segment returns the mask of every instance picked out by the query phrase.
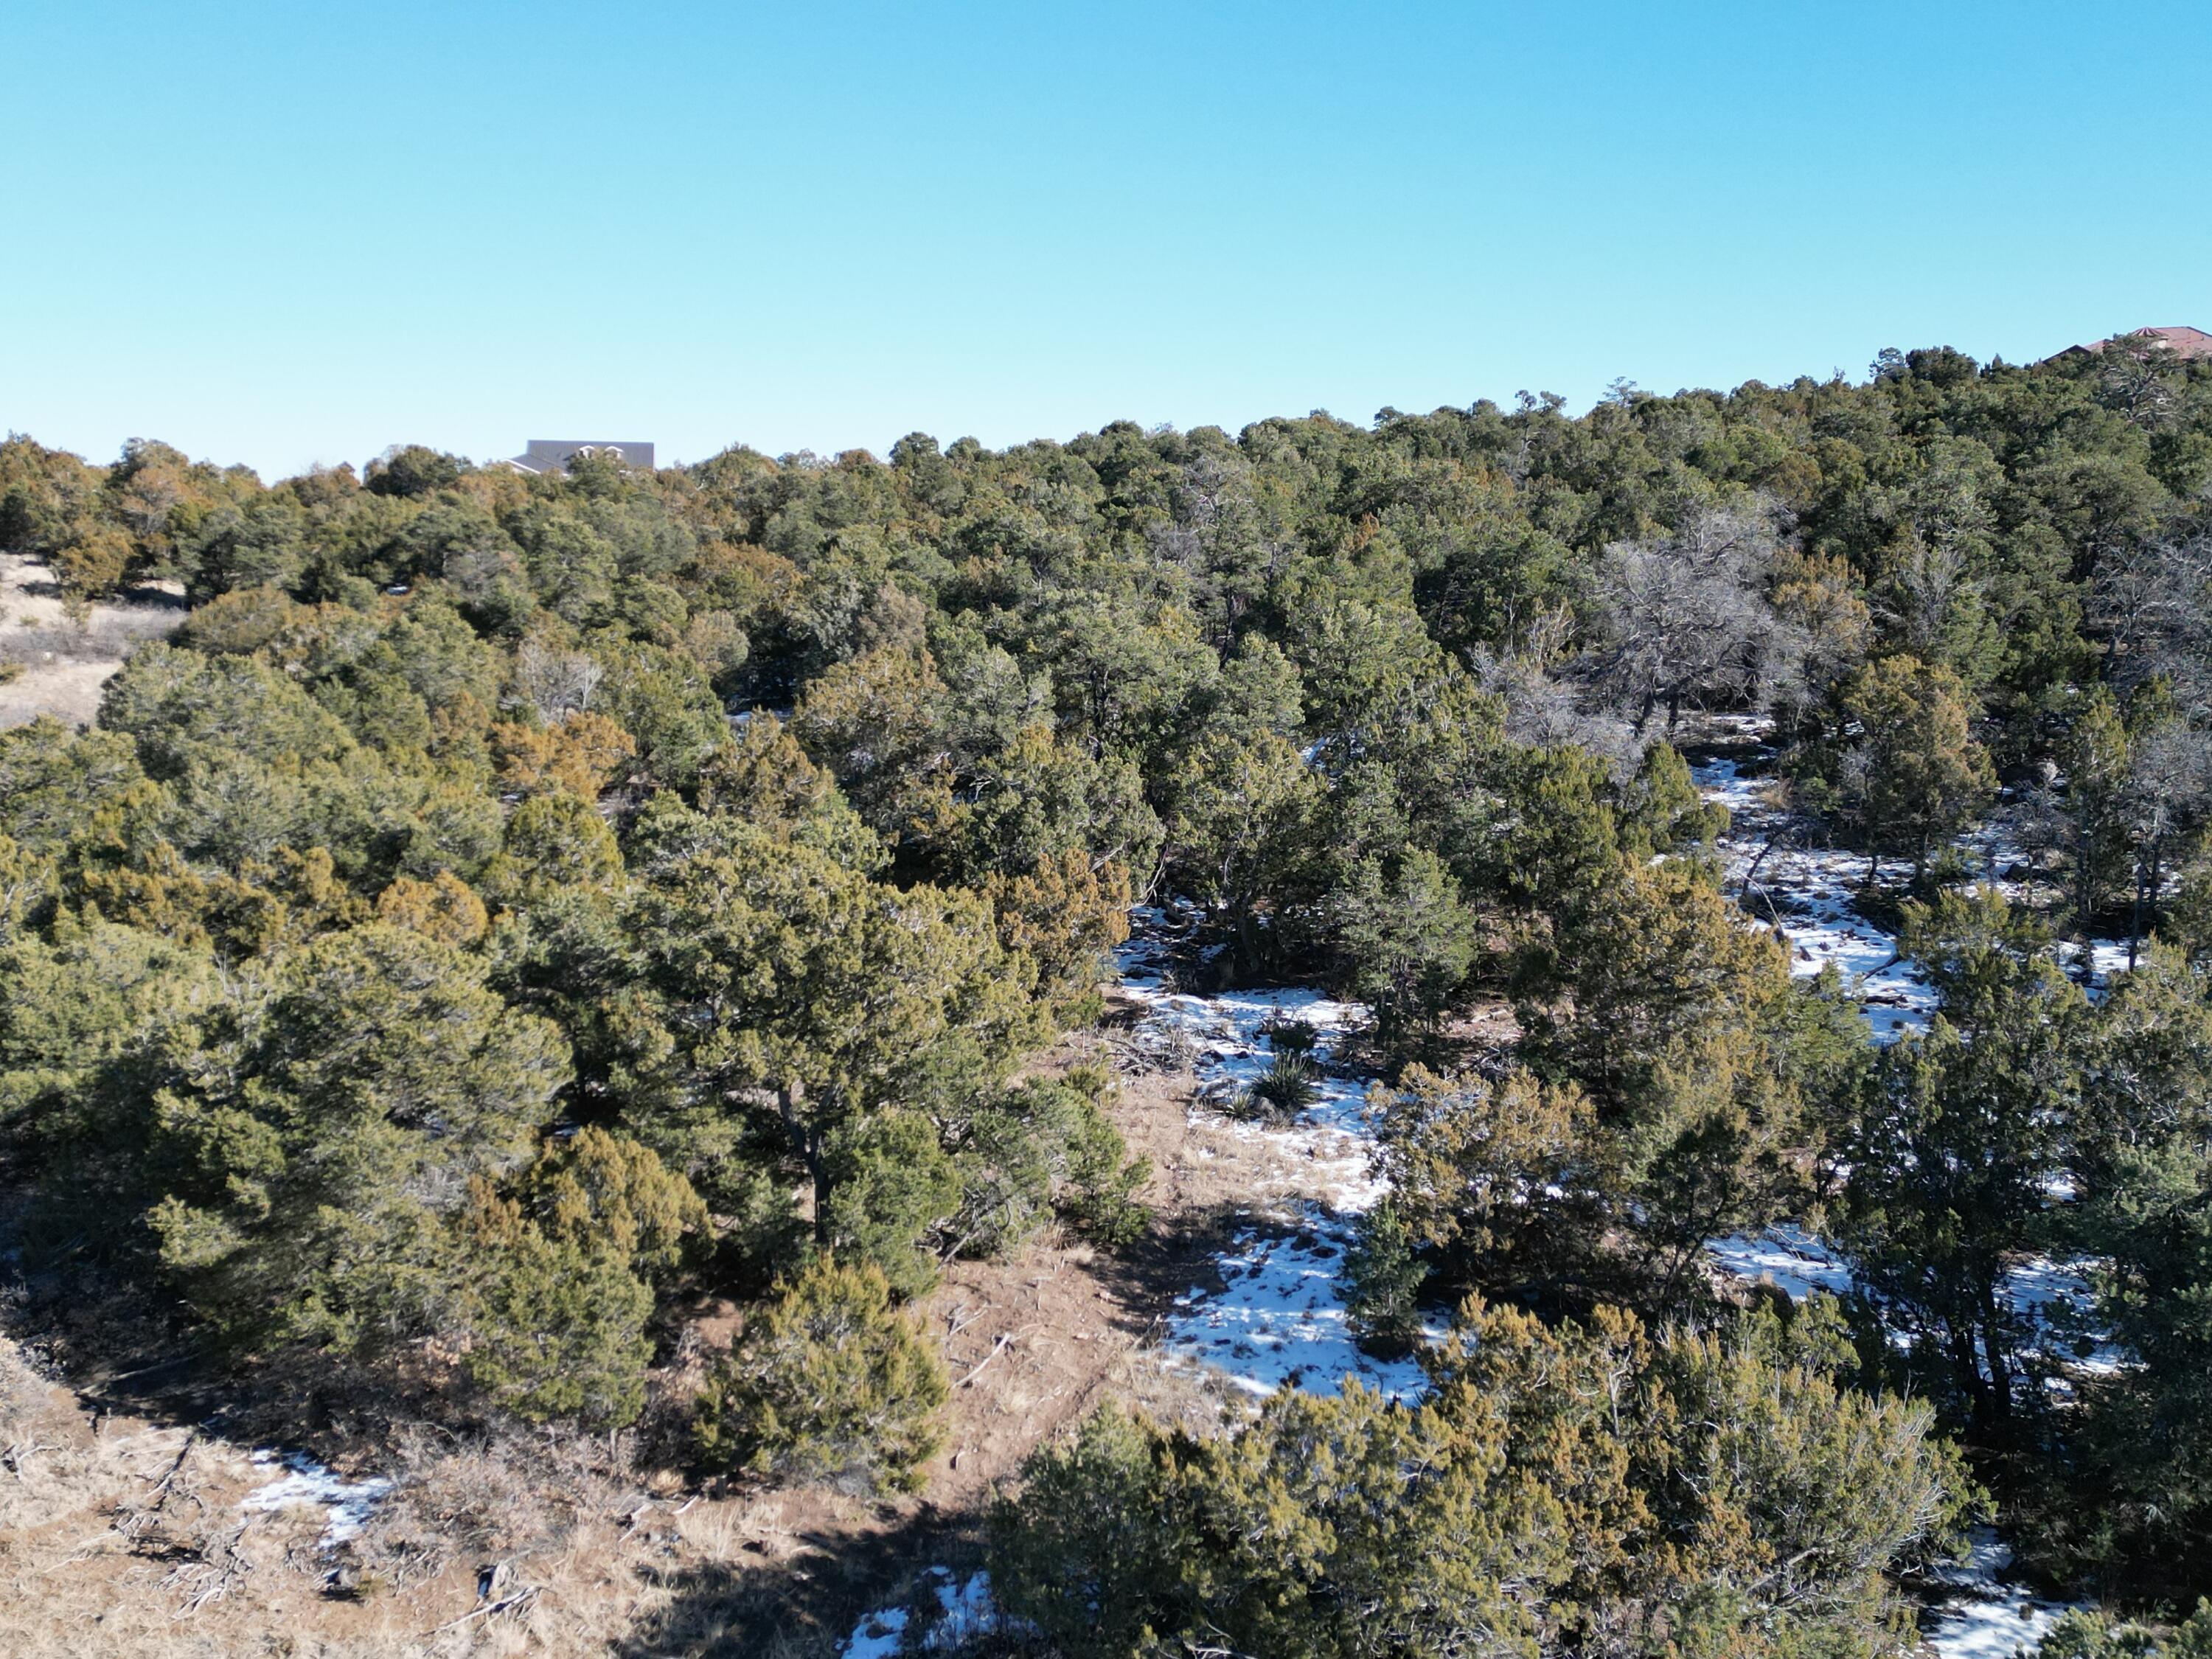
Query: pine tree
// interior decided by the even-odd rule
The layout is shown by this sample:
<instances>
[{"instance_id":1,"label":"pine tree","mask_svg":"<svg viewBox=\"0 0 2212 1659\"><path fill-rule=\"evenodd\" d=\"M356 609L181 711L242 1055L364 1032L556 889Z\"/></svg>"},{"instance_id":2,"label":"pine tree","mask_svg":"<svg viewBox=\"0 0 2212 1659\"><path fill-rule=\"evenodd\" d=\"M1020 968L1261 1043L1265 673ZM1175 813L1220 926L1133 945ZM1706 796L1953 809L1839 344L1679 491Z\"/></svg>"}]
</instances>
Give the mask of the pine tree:
<instances>
[{"instance_id":1,"label":"pine tree","mask_svg":"<svg viewBox=\"0 0 2212 1659\"><path fill-rule=\"evenodd\" d=\"M569 1070L566 1044L551 1023L513 1011L484 986L482 963L410 931L377 923L324 936L283 961L265 994L249 990L153 1103L172 1188L150 1214L165 1265L197 1310L246 1345L301 1341L347 1351L400 1340L434 1326L446 1273L444 1222L466 1198L468 1178L517 1168Z\"/></svg>"},{"instance_id":2,"label":"pine tree","mask_svg":"<svg viewBox=\"0 0 2212 1659\"><path fill-rule=\"evenodd\" d=\"M991 1530L994 1591L1067 1659L1204 1649L1308 1659L1594 1650L1627 1629L1686 1653L1814 1652L1872 1659L1910 1638L1910 1619L1884 1576L1951 1550L1973 1492L1957 1455L1932 1437L1927 1408L1838 1386L1850 1351L1832 1304L1807 1309L1787 1328L1770 1315L1655 1339L1627 1316L1603 1309L1586 1325L1556 1326L1471 1302L1453 1339L1431 1358L1432 1393L1422 1406L1394 1405L1353 1384L1339 1398L1280 1391L1249 1425L1204 1438L1107 1412L1027 1462L1019 1493L1000 1504Z\"/></svg>"},{"instance_id":3,"label":"pine tree","mask_svg":"<svg viewBox=\"0 0 2212 1659\"><path fill-rule=\"evenodd\" d=\"M1840 784L1847 820L1874 857L1888 849L1904 850L1913 860L1915 884L1933 848L1974 817L1995 789L1995 773L1986 752L1972 736L1966 689L1950 669L1900 654L1880 658L1859 671L1842 690L1842 717L1861 733L1844 761Z\"/></svg>"},{"instance_id":4,"label":"pine tree","mask_svg":"<svg viewBox=\"0 0 2212 1659\"><path fill-rule=\"evenodd\" d=\"M1378 1041L1395 1050L1433 1031L1459 992L1476 957L1476 918L1462 902L1458 884L1435 853L1414 847L1396 860L1396 871L1387 877L1379 860L1364 860L1335 896L1334 943L1346 959L1350 987L1373 1012Z\"/></svg>"},{"instance_id":5,"label":"pine tree","mask_svg":"<svg viewBox=\"0 0 2212 1659\"><path fill-rule=\"evenodd\" d=\"M1452 1287L1506 1285L1559 1272L1593 1244L1603 1215L1592 1186L1597 1163L1595 1115L1587 1096L1573 1084L1547 1085L1526 1070L1496 1081L1474 1073L1437 1073L1416 1064L1407 1068L1395 1090L1376 1089L1371 1098L1380 1113L1380 1144L1375 1164L1389 1185L1391 1219L1404 1230L1407 1249L1430 1253Z\"/></svg>"},{"instance_id":6,"label":"pine tree","mask_svg":"<svg viewBox=\"0 0 2212 1659\"><path fill-rule=\"evenodd\" d=\"M592 1426L619 1426L635 1420L645 1403L645 1368L653 1349L644 1329L655 1302L651 1288L632 1272L617 1242L556 1227L548 1230L479 1179L455 1241L462 1280L454 1310L440 1321L465 1334L463 1366L472 1382L499 1407L532 1422L568 1419Z\"/></svg>"},{"instance_id":7,"label":"pine tree","mask_svg":"<svg viewBox=\"0 0 2212 1659\"><path fill-rule=\"evenodd\" d=\"M2006 1434L2020 1386L2023 1328L1999 1290L2014 1255L2046 1243L2051 1181L2078 1118L2079 1051L2087 1001L2050 956L2048 933L1994 892L1944 893L1933 907L1907 905L1902 945L1935 984L1942 1006L1928 1031L1907 1036L1881 1055L1858 1122L1841 1149L1847 1167L1844 1232L1884 1311L1912 1334L1911 1364L1989 1440Z\"/></svg>"}]
</instances>

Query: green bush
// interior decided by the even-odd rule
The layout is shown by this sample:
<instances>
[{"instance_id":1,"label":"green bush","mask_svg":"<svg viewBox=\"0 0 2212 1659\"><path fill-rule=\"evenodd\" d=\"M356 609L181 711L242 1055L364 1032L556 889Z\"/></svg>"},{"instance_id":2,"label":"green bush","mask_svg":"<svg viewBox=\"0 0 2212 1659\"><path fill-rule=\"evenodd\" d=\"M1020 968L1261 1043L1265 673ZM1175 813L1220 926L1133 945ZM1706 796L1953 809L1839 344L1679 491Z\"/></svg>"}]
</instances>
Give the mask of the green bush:
<instances>
[{"instance_id":1,"label":"green bush","mask_svg":"<svg viewBox=\"0 0 2212 1659\"><path fill-rule=\"evenodd\" d=\"M1126 1139L1107 1115L1095 1094L1079 1095L1066 1139L1066 1170L1058 1200L1061 1213L1080 1234L1109 1247L1126 1247L1141 1235L1152 1212L1135 1195L1149 1179L1152 1170L1149 1159L1128 1157Z\"/></svg>"},{"instance_id":2,"label":"green bush","mask_svg":"<svg viewBox=\"0 0 2212 1659\"><path fill-rule=\"evenodd\" d=\"M1456 1335L1437 1352L1426 1403L1399 1406L1354 1384L1336 1398L1280 1390L1248 1426L1206 1437L1106 1412L1027 1462L1021 1491L994 1510L991 1529L993 1588L1009 1613L1034 1626L1060 1659L1212 1651L1305 1659L1625 1652L1870 1659L1897 1650L1910 1619L1885 1576L1954 1547L1968 1483L1957 1455L1932 1437L1926 1408L1838 1387L1845 1351L1832 1304L1808 1306L1788 1328L1762 1314L1715 1332L1651 1337L1629 1316L1602 1308L1589 1325L1547 1327L1525 1315L1469 1303Z\"/></svg>"},{"instance_id":3,"label":"green bush","mask_svg":"<svg viewBox=\"0 0 2212 1659\"><path fill-rule=\"evenodd\" d=\"M1318 1097L1317 1067L1302 1054L1277 1052L1267 1069L1243 1092L1238 1103L1246 1115L1265 1117L1293 1117L1310 1106Z\"/></svg>"},{"instance_id":4,"label":"green bush","mask_svg":"<svg viewBox=\"0 0 2212 1659\"><path fill-rule=\"evenodd\" d=\"M644 1406L646 1368L653 1351L644 1329L654 1307L652 1289L629 1270L622 1250L608 1240L559 1236L539 1227L514 1200L500 1199L481 1182L464 1231L467 1283L463 1297L469 1340L463 1364L470 1380L496 1406L531 1422L568 1419L595 1426L619 1426L635 1420Z\"/></svg>"},{"instance_id":5,"label":"green bush","mask_svg":"<svg viewBox=\"0 0 2212 1659\"><path fill-rule=\"evenodd\" d=\"M903 1299L923 1293L937 1281L938 1259L924 1244L932 1231L952 1215L962 1200L960 1178L932 1122L918 1114L889 1110L833 1134L825 1160L829 1188L821 1232L824 1243L851 1263L869 1265L882 1273L893 1292Z\"/></svg>"},{"instance_id":6,"label":"green bush","mask_svg":"<svg viewBox=\"0 0 2212 1659\"><path fill-rule=\"evenodd\" d=\"M2036 1659L2212 1659L2212 1601L2200 1600L2191 1617L2165 1633L2141 1624L2118 1622L2101 1613L2088 1609L2070 1609L2058 1618L2036 1650Z\"/></svg>"},{"instance_id":7,"label":"green bush","mask_svg":"<svg viewBox=\"0 0 2212 1659\"><path fill-rule=\"evenodd\" d=\"M748 1323L730 1353L716 1365L700 1401L695 1434L702 1462L712 1468L761 1479L802 1479L912 1492L921 1485L920 1468L943 1443L935 1418L948 1393L943 1364L911 1322L893 1309L885 1278L872 1266L849 1267L825 1256L807 1267Z\"/></svg>"},{"instance_id":8,"label":"green bush","mask_svg":"<svg viewBox=\"0 0 2212 1659\"><path fill-rule=\"evenodd\" d=\"M1346 1307L1355 1328L1365 1342L1383 1352L1401 1352L1409 1346L1419 1330L1419 1291L1428 1276L1428 1267L1416 1258L1406 1220L1395 1203L1386 1198L1360 1220L1358 1233L1346 1255Z\"/></svg>"}]
</instances>

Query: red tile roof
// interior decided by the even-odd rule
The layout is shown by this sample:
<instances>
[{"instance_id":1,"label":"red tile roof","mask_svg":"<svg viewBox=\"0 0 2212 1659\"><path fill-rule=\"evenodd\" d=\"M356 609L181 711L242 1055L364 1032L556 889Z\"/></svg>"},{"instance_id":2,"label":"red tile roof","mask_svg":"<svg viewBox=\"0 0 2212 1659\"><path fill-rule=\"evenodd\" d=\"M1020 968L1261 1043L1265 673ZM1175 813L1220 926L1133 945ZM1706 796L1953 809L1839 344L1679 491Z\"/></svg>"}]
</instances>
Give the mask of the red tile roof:
<instances>
[{"instance_id":1,"label":"red tile roof","mask_svg":"<svg viewBox=\"0 0 2212 1659\"><path fill-rule=\"evenodd\" d=\"M2139 329L2133 332L2157 337L2172 349L2176 355L2185 360L2212 358L2212 335L2192 326L2169 325ZM2100 339L2091 343L2072 346L2054 355L2061 357L2081 354L2094 354L2101 350L2109 343L2109 339Z\"/></svg>"}]
</instances>

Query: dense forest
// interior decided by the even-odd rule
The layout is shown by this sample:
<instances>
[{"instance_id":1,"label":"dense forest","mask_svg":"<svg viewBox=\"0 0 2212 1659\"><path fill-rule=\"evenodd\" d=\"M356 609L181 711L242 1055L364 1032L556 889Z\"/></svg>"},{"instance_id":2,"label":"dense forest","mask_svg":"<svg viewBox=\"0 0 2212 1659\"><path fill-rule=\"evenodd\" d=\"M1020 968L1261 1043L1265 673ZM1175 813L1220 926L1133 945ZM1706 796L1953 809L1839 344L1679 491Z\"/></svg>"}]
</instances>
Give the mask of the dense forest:
<instances>
[{"instance_id":1,"label":"dense forest","mask_svg":"<svg viewBox=\"0 0 2212 1659\"><path fill-rule=\"evenodd\" d=\"M914 434L877 457L725 453L649 474L590 457L544 477L412 447L273 484L140 441L105 466L15 435L0 447L0 550L41 560L73 608L163 582L189 602L175 635L135 649L83 731L47 719L0 732L0 1119L18 1323L155 1330L241 1389L294 1390L315 1419L638 1430L703 1477L906 1490L937 1449L947 1367L911 1308L953 1261L1016 1253L1048 1231L1121 1249L1148 1224L1109 1067L1044 1064L1060 1038L1108 1018L1113 951L1163 905L1194 920L1176 971L1192 987L1307 983L1360 1005L1386 1198L1363 1218L1352 1302L1367 1343L1425 1368L1418 1400L1285 1391L1203 1435L1109 1405L1032 1457L990 1525L1001 1644L1057 1655L1882 1654L1911 1639L1905 1585L1996 1517L2046 1589L2100 1601L2053 1638L2064 1654L2212 1650L2212 368L2136 336L2035 368L1886 351L1867 377L1654 395L1626 385L1579 418L1558 399L1176 432L1128 425L1000 452ZM1926 1024L1881 1042L1837 972L1802 973L1715 854L1728 825L1685 759L1723 731L1757 730L1775 753L1764 785L1805 837L1844 851L1937 1005ZM1865 1288L1840 1300L1745 1293L1705 1269L1711 1240L1785 1222L1832 1241ZM2069 1346L2022 1325L2004 1275L2039 1255L2094 1263ZM1296 1114L1314 1086L1312 1036L1285 1022L1242 1112ZM744 1310L695 1389L671 1386L707 1297ZM1469 1035L1478 1010L1510 1011L1510 1041Z\"/></svg>"}]
</instances>

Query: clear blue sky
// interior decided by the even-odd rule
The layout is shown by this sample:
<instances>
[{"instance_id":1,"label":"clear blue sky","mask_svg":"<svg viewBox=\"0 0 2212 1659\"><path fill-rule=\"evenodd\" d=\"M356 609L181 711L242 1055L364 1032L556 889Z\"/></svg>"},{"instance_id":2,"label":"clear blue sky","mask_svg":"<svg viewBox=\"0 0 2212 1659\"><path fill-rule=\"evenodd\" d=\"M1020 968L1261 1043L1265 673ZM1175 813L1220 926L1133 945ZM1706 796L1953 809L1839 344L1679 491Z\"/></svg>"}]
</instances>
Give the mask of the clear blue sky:
<instances>
[{"instance_id":1,"label":"clear blue sky","mask_svg":"<svg viewBox=\"0 0 2212 1659\"><path fill-rule=\"evenodd\" d=\"M535 436L645 437L684 461L740 441L766 450L875 448L914 428L1001 444L1131 419L1187 426L1326 408L1351 419L1550 388L1583 405L1618 375L1656 390L1864 369L1881 346L1944 343L2021 361L2118 326L2212 320L2212 126L2201 94L2212 8L2196 4L1387 4L957 5L105 3L103 0L7 0L0 27L0 423L103 459L136 434L278 475L412 440L489 458Z\"/></svg>"}]
</instances>

